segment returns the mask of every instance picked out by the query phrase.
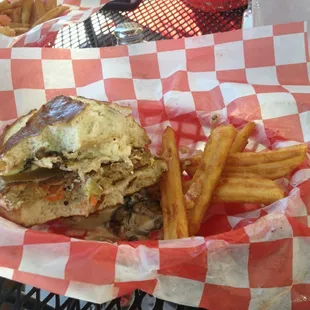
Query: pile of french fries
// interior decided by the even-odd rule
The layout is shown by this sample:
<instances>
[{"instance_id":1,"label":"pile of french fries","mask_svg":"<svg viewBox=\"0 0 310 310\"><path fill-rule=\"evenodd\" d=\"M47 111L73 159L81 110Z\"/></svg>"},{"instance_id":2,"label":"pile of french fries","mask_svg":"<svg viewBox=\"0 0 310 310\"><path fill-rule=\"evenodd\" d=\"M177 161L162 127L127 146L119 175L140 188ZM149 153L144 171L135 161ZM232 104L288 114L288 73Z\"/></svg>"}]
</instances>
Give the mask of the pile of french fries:
<instances>
[{"instance_id":1,"label":"pile of french fries","mask_svg":"<svg viewBox=\"0 0 310 310\"><path fill-rule=\"evenodd\" d=\"M220 126L212 130L203 152L198 152L193 156L180 161L173 128L167 127L163 134L161 156L167 161L168 169L161 181L160 187L161 193L161 204L163 215L164 239L172 239L183 238L195 235L199 230L203 219L211 203L255 203L263 205L268 205L284 197L285 193L274 180L288 175L305 160L307 152L307 145L303 144L259 153L253 152L243 152L248 142L248 139L255 129L255 122L247 124L242 130L238 131L232 125ZM185 181L182 176L185 171L192 179Z\"/></svg>"},{"instance_id":2,"label":"pile of french fries","mask_svg":"<svg viewBox=\"0 0 310 310\"><path fill-rule=\"evenodd\" d=\"M11 37L15 36L20 35L28 31L32 28L42 23L52 19L58 17L70 8L67 6L57 6L57 0L15 0L11 2L7 0L0 0L0 33Z\"/></svg>"}]
</instances>

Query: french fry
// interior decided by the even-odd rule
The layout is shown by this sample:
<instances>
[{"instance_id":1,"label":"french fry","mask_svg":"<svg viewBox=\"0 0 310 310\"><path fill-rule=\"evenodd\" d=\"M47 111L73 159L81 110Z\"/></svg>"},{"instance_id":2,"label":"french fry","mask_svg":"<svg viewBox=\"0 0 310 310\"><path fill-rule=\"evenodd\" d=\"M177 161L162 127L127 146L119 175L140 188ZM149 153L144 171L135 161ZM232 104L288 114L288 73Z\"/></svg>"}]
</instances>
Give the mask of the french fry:
<instances>
[{"instance_id":1,"label":"french fry","mask_svg":"<svg viewBox=\"0 0 310 310\"><path fill-rule=\"evenodd\" d=\"M27 32L28 30L29 32L29 28L23 27L17 27L15 28L14 28L16 35L20 35Z\"/></svg>"},{"instance_id":2,"label":"french fry","mask_svg":"<svg viewBox=\"0 0 310 310\"><path fill-rule=\"evenodd\" d=\"M284 192L273 180L289 175L295 169L305 160L307 152L307 145L305 144L288 147L260 153L250 152L242 153L248 139L255 127L255 123L248 123L236 136L230 150L223 151L223 139L217 138L217 146L214 146L214 137L216 130L222 127L213 130L210 137L203 154L198 152L193 157L182 159L182 169L186 171L193 179L182 183L184 193L185 191L185 201L188 214L189 232L190 236L198 232L201 222L210 202L217 203L257 203L266 205L274 202L284 197ZM218 160L216 156L226 153L226 159ZM222 165L222 171L219 173L218 167L219 163Z\"/></svg>"},{"instance_id":3,"label":"french fry","mask_svg":"<svg viewBox=\"0 0 310 310\"><path fill-rule=\"evenodd\" d=\"M268 179L256 178L257 179L247 178L247 179L235 177L231 177L227 178L221 178L220 182L215 190L213 195L212 202L217 203L255 203L267 205L272 203L283 198L284 194L283 190L273 181Z\"/></svg>"},{"instance_id":4,"label":"french fry","mask_svg":"<svg viewBox=\"0 0 310 310\"><path fill-rule=\"evenodd\" d=\"M12 17L13 13L14 10L12 9L5 9L7 10L3 10L2 13L3 14L9 17Z\"/></svg>"},{"instance_id":5,"label":"french fry","mask_svg":"<svg viewBox=\"0 0 310 310\"><path fill-rule=\"evenodd\" d=\"M36 13L36 18L38 19L42 17L46 12L45 13L45 8L42 2L40 1L42 0L34 0L34 9Z\"/></svg>"},{"instance_id":6,"label":"french fry","mask_svg":"<svg viewBox=\"0 0 310 310\"><path fill-rule=\"evenodd\" d=\"M164 240L177 239L177 231L176 222L173 222L173 210L169 209L169 205L168 198L165 194L166 193L161 193L160 206L161 204L163 222L164 238ZM162 189L166 185L165 181L161 180L161 187Z\"/></svg>"},{"instance_id":7,"label":"french fry","mask_svg":"<svg viewBox=\"0 0 310 310\"><path fill-rule=\"evenodd\" d=\"M174 131L171 127L167 127L163 134L162 141L162 148L161 155L167 162L168 168L167 172L163 175L160 185L161 197L161 204L163 215L164 237L165 240L169 239L182 238L188 237L188 226L187 217L185 209L184 198L182 188L181 173L180 164Z\"/></svg>"},{"instance_id":8,"label":"french fry","mask_svg":"<svg viewBox=\"0 0 310 310\"><path fill-rule=\"evenodd\" d=\"M21 7L17 7L19 8L14 9L12 15L12 22L15 23L21 23L21 15L22 11ZM10 26L11 28L11 25Z\"/></svg>"},{"instance_id":9,"label":"french fry","mask_svg":"<svg viewBox=\"0 0 310 310\"><path fill-rule=\"evenodd\" d=\"M306 154L302 154L297 156L280 161L264 163L250 166L231 166L227 165L224 170L224 173L244 172L248 172L258 174L266 178L273 180L283 177L287 176L289 174L301 164L306 158Z\"/></svg>"},{"instance_id":10,"label":"french fry","mask_svg":"<svg viewBox=\"0 0 310 310\"><path fill-rule=\"evenodd\" d=\"M233 144L231 148L230 153L242 152L245 148L248 142L248 139L253 132L256 126L254 122L249 122L251 123L248 123L239 131Z\"/></svg>"},{"instance_id":11,"label":"french fry","mask_svg":"<svg viewBox=\"0 0 310 310\"><path fill-rule=\"evenodd\" d=\"M259 153L253 152L238 153L232 154L229 157L226 164L228 166L248 166L279 161L284 160L298 156L306 156L307 150L307 145L305 144L298 145L287 147Z\"/></svg>"},{"instance_id":12,"label":"french fry","mask_svg":"<svg viewBox=\"0 0 310 310\"><path fill-rule=\"evenodd\" d=\"M245 127L238 132L234 142L231 148L230 153L242 152L246 145L249 137L252 133L254 131L255 127L256 126L254 122L251 122L247 124L246 123ZM189 159L185 159L183 162L183 169L187 172L189 176L193 176L197 168L201 163L202 152L197 152L196 154Z\"/></svg>"},{"instance_id":13,"label":"french fry","mask_svg":"<svg viewBox=\"0 0 310 310\"><path fill-rule=\"evenodd\" d=\"M299 144L301 145L292 146L265 152L256 153L256 152L235 153L230 155L226 163L225 172L251 172L259 174L268 177L268 176L263 173L256 172L261 168L254 168L254 170L250 170L253 168L244 169L240 167L247 166L255 166L261 164L265 164L294 158L300 156L304 158L306 157L307 149L307 144ZM183 160L183 169L190 175L188 176L193 176L195 172L201 163L202 159L200 152L192 157L187 159ZM281 172L279 170L279 175L284 176ZM262 165L262 170L264 167Z\"/></svg>"},{"instance_id":14,"label":"french fry","mask_svg":"<svg viewBox=\"0 0 310 310\"><path fill-rule=\"evenodd\" d=\"M188 181L183 181L182 183L182 187L183 193L186 193L189 189L192 183L192 180L186 180Z\"/></svg>"},{"instance_id":15,"label":"french fry","mask_svg":"<svg viewBox=\"0 0 310 310\"><path fill-rule=\"evenodd\" d=\"M9 27L13 29L18 28L26 28L30 29L30 24L16 23L13 22L9 24Z\"/></svg>"},{"instance_id":16,"label":"french fry","mask_svg":"<svg viewBox=\"0 0 310 310\"><path fill-rule=\"evenodd\" d=\"M235 172L225 173L225 171L223 171L222 176L224 178L235 178L252 179L265 179L261 175L249 172Z\"/></svg>"},{"instance_id":17,"label":"french fry","mask_svg":"<svg viewBox=\"0 0 310 310\"><path fill-rule=\"evenodd\" d=\"M69 9L69 7L67 6L59 6L54 8L48 12L47 12L33 24L33 27L47 21L57 17L61 15L61 14Z\"/></svg>"},{"instance_id":18,"label":"french fry","mask_svg":"<svg viewBox=\"0 0 310 310\"><path fill-rule=\"evenodd\" d=\"M34 5L32 5L32 7L31 11L29 24L32 25L33 25L38 18L37 19L36 13L36 9Z\"/></svg>"},{"instance_id":19,"label":"french fry","mask_svg":"<svg viewBox=\"0 0 310 310\"><path fill-rule=\"evenodd\" d=\"M229 154L230 149L237 134L237 130L233 126L230 125L226 126L221 126L216 128L212 131L204 151L202 164L197 170L193 178L193 181L189 189L185 195L185 202L188 209L189 235L191 236L197 233L204 215L212 199L212 194L220 179L221 174Z\"/></svg>"},{"instance_id":20,"label":"french fry","mask_svg":"<svg viewBox=\"0 0 310 310\"><path fill-rule=\"evenodd\" d=\"M15 36L15 30L10 28L11 27L5 26L0 26L0 33L2 34L10 37Z\"/></svg>"},{"instance_id":21,"label":"french fry","mask_svg":"<svg viewBox=\"0 0 310 310\"><path fill-rule=\"evenodd\" d=\"M221 180L223 178L230 178L247 179L264 180L265 178L258 174L253 173L249 172L233 172L227 173L223 172L221 176ZM192 183L192 180L188 180L183 182L182 183L183 192L186 193Z\"/></svg>"},{"instance_id":22,"label":"french fry","mask_svg":"<svg viewBox=\"0 0 310 310\"><path fill-rule=\"evenodd\" d=\"M11 12L8 10L12 10L16 8L21 6L22 4L22 0L20 0L14 1L10 3L6 0L5 0L1 2L0 3L0 13L9 12Z\"/></svg>"},{"instance_id":23,"label":"french fry","mask_svg":"<svg viewBox=\"0 0 310 310\"><path fill-rule=\"evenodd\" d=\"M14 1L13 1L9 4L8 8L13 9L20 7L22 7L23 3L24 0L16 0Z\"/></svg>"},{"instance_id":24,"label":"french fry","mask_svg":"<svg viewBox=\"0 0 310 310\"><path fill-rule=\"evenodd\" d=\"M49 20L59 16L64 12L70 8L66 6L60 6L56 7L56 0L48 0L46 3L46 7L41 0L16 0L12 2L8 2L8 0L3 0L5 1L0 2L0 27L2 26L0 33L9 36L13 36L22 34L28 31L32 27L30 25L35 26ZM50 10L47 13L46 8Z\"/></svg>"},{"instance_id":25,"label":"french fry","mask_svg":"<svg viewBox=\"0 0 310 310\"><path fill-rule=\"evenodd\" d=\"M10 4L7 0L3 0L5 1L0 2L0 12L3 12L1 11L6 10L10 8Z\"/></svg>"},{"instance_id":26,"label":"french fry","mask_svg":"<svg viewBox=\"0 0 310 310\"><path fill-rule=\"evenodd\" d=\"M0 15L0 24L1 26L5 26L9 25L9 24L11 20L7 15Z\"/></svg>"},{"instance_id":27,"label":"french fry","mask_svg":"<svg viewBox=\"0 0 310 310\"><path fill-rule=\"evenodd\" d=\"M47 12L49 11L57 6L57 0L47 0L45 6L45 11Z\"/></svg>"},{"instance_id":28,"label":"french fry","mask_svg":"<svg viewBox=\"0 0 310 310\"><path fill-rule=\"evenodd\" d=\"M33 4L32 0L24 0L22 8L22 15L21 17L22 23L27 24L28 24L30 20L30 16L32 8L32 4Z\"/></svg>"}]
</instances>

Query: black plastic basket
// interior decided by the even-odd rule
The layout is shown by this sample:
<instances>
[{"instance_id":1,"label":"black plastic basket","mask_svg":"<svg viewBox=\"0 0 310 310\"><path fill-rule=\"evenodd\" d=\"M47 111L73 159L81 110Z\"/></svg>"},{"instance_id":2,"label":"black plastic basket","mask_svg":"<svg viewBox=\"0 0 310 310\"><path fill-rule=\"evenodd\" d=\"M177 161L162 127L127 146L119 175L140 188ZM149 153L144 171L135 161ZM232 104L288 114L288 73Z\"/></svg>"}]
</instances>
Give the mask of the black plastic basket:
<instances>
[{"instance_id":1,"label":"black plastic basket","mask_svg":"<svg viewBox=\"0 0 310 310\"><path fill-rule=\"evenodd\" d=\"M0 277L0 310L21 310L19 309L27 310L93 310L97 309L108 310L159 310L163 309L188 310L195 310L199 309L166 302L156 298L141 291L137 291L133 292L132 297L129 304L122 306L121 298L116 299L108 303L102 304L100 305L75 299L63 297L55 294L43 291L37 288L28 288L21 284L16 282L4 279Z\"/></svg>"}]
</instances>

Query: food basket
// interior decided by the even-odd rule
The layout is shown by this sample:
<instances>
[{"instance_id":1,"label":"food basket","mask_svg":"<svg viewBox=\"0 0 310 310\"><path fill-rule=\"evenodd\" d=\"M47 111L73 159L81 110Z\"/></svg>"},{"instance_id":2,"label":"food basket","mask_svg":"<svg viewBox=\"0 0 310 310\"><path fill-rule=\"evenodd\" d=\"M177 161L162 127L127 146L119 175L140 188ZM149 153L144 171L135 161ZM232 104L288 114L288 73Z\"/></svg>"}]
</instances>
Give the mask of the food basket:
<instances>
[{"instance_id":1,"label":"food basket","mask_svg":"<svg viewBox=\"0 0 310 310\"><path fill-rule=\"evenodd\" d=\"M169 125L175 130L179 146L186 146L191 150L203 148L215 117L219 124L232 124L239 129L251 120L257 124L257 130L250 140L248 149L258 151L309 142L310 94L308 71L309 56L307 23L286 24L176 40L151 42L128 46L77 50L61 49L23 48L0 49L0 57L4 74L0 78L0 116L2 128L33 108L37 108L56 95L78 95L112 102L132 107L134 117L146 130L151 140L152 151L157 152L160 146L163 130ZM174 240L152 240L112 243L89 241L51 232L49 225L26 229L0 217L0 276L56 293L97 303L104 302L138 289L162 299L185 305L210 309L286 309L308 307L310 296L309 189L310 183L309 164L306 160L290 178L280 180L288 193L287 197L262 208L251 205L212 205L197 237Z\"/></svg>"}]
</instances>

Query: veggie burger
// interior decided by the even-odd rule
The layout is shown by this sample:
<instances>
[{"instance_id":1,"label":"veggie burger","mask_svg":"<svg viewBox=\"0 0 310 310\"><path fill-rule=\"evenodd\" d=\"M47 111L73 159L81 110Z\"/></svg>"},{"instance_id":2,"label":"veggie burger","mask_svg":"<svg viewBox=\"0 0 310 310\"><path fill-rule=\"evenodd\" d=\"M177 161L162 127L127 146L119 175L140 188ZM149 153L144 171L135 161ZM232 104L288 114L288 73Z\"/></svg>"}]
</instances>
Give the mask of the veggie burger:
<instances>
[{"instance_id":1,"label":"veggie burger","mask_svg":"<svg viewBox=\"0 0 310 310\"><path fill-rule=\"evenodd\" d=\"M27 227L48 222L62 217L81 216L87 217L91 213L124 203L124 197L135 193L158 182L162 174L166 169L166 163L162 160L153 156L148 148L150 140L145 131L132 117L130 108L88 99L81 97L69 97L60 95L54 98L37 110L33 110L5 128L0 138L0 215L10 220Z\"/></svg>"}]
</instances>

